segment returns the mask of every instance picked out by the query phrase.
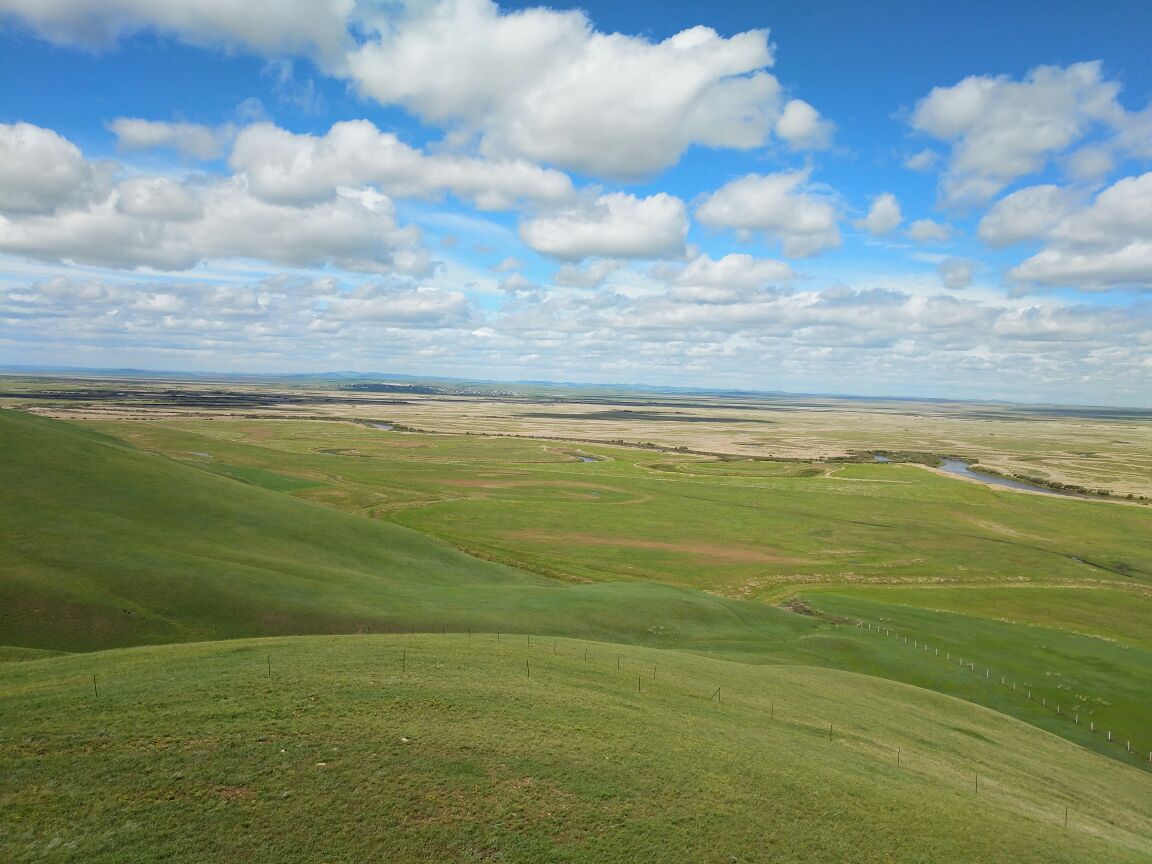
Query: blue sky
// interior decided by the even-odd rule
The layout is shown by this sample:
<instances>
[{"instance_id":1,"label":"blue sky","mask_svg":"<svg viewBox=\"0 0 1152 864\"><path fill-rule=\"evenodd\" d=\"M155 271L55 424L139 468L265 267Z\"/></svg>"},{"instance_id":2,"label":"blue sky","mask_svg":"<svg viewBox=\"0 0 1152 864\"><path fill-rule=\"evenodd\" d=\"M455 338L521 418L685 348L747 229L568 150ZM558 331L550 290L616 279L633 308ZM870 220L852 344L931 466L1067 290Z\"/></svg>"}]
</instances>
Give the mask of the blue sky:
<instances>
[{"instance_id":1,"label":"blue sky","mask_svg":"<svg viewBox=\"0 0 1152 864\"><path fill-rule=\"evenodd\" d=\"M354 369L514 380L541 379L1085 403L1152 405L1152 64L1147 63L1148 2L919 4L910 2L493 4L484 0L338 1L230 4L205 0L0 0L0 363L262 372Z\"/></svg>"}]
</instances>

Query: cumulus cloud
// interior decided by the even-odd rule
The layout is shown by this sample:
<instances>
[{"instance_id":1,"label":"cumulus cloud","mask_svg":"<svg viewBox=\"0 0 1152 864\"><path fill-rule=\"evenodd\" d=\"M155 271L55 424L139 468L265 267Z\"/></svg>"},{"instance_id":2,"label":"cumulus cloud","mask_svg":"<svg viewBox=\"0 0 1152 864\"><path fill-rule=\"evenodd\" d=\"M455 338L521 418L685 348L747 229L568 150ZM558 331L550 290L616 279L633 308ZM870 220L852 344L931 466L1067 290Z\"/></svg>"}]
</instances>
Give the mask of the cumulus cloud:
<instances>
[{"instance_id":1,"label":"cumulus cloud","mask_svg":"<svg viewBox=\"0 0 1152 864\"><path fill-rule=\"evenodd\" d=\"M328 200L300 207L264 201L252 195L244 175L221 179L193 177L182 183L164 177L133 177L114 183L114 165L87 162L77 147L56 133L26 124L0 127L0 147L7 158L0 159L0 250L33 258L127 268L186 269L211 258L252 258L294 266L333 264L353 270L422 273L430 266L417 229L398 225L392 200L373 190L346 189Z\"/></svg>"},{"instance_id":2,"label":"cumulus cloud","mask_svg":"<svg viewBox=\"0 0 1152 864\"><path fill-rule=\"evenodd\" d=\"M497 311L485 311L457 291L432 288L411 280L386 278L348 286L333 278L278 277L232 283L59 279L0 287L0 317L6 321L5 341L26 347L29 356L103 356L110 352L129 358L227 357L250 368L383 368L398 362L423 373L494 375L586 380L668 380L705 385L807 390L827 389L829 380L856 391L933 393L986 398L1074 399L1142 403L1152 383L1152 304L1136 302L1118 308L1071 304L1051 298L1032 302L905 292L891 287L753 290L721 300L680 290L688 284L757 285L758 279L723 276L756 270L761 264L701 259L694 266L652 268L655 290L633 293L608 287L596 292L514 292Z\"/></svg>"},{"instance_id":3,"label":"cumulus cloud","mask_svg":"<svg viewBox=\"0 0 1152 864\"><path fill-rule=\"evenodd\" d=\"M316 94L310 80L298 81L287 57L300 54L315 60L325 72L350 80L360 93L383 104L404 106L429 124L446 128L454 145L476 145L484 156L527 160L602 177L628 179L647 176L672 165L693 145L751 150L765 145L774 133L794 150L826 147L833 128L810 104L796 98L784 104L778 80L768 71L775 61L766 30L753 30L726 37L700 25L655 42L643 37L598 32L584 12L537 7L504 12L493 0L428 0L379 4L342 0L309 0L287 4L207 2L196 0L0 0L0 16L10 17L42 37L60 43L103 47L142 29L169 34L193 44L247 49L268 57L278 96L307 109L315 104ZM209 139L186 128L178 133L185 146L205 153Z\"/></svg>"},{"instance_id":4,"label":"cumulus cloud","mask_svg":"<svg viewBox=\"0 0 1152 864\"><path fill-rule=\"evenodd\" d=\"M1095 183L1106 177L1116 166L1116 156L1110 147L1104 146L1084 146L1068 155L1063 161L1064 172L1072 179L1084 183Z\"/></svg>"},{"instance_id":5,"label":"cumulus cloud","mask_svg":"<svg viewBox=\"0 0 1152 864\"><path fill-rule=\"evenodd\" d=\"M599 196L595 201L566 209L558 213L524 221L520 227L520 238L532 249L561 260L576 261L592 257L625 258L674 258L684 254L688 225L685 205L679 198L663 193L643 198L624 193L610 193Z\"/></svg>"},{"instance_id":6,"label":"cumulus cloud","mask_svg":"<svg viewBox=\"0 0 1152 864\"><path fill-rule=\"evenodd\" d=\"M1152 172L1135 177L1123 178L1101 192L1090 206L1066 216L1047 232L1050 239L1048 246L1010 271L1010 275L1021 281L1099 289L1114 285L1129 285L1152 289Z\"/></svg>"},{"instance_id":7,"label":"cumulus cloud","mask_svg":"<svg viewBox=\"0 0 1152 864\"><path fill-rule=\"evenodd\" d=\"M400 18L379 23L381 34L349 55L350 74L364 94L384 103L403 105L429 121L450 126L479 137L482 152L491 155L512 155L604 177L631 178L672 166L691 144L748 149L764 145L780 115L780 84L766 69L774 62L765 30L750 31L725 38L706 27L694 27L655 44L643 38L597 32L583 12L533 8L504 13L490 0L442 0L411 5ZM805 121L798 106L785 128L799 139L818 137L816 120ZM444 63L444 46L451 46L451 63Z\"/></svg>"},{"instance_id":8,"label":"cumulus cloud","mask_svg":"<svg viewBox=\"0 0 1152 864\"><path fill-rule=\"evenodd\" d=\"M696 217L701 223L713 227L762 232L771 240L780 242L784 254L790 257L807 257L840 245L841 239L836 220L836 207L828 198L813 191L808 183L809 172L805 170L771 175L750 174L726 184L706 198L696 210Z\"/></svg>"},{"instance_id":9,"label":"cumulus cloud","mask_svg":"<svg viewBox=\"0 0 1152 864\"><path fill-rule=\"evenodd\" d=\"M523 200L553 203L569 198L573 191L570 179L559 171L545 169L521 160L493 160L442 154L429 155L407 145L390 133L382 132L366 119L336 123L323 137L295 134L264 122L247 127L237 137L229 161L232 168L247 175L252 193L270 202L299 204L331 198L339 187L373 185L395 196L429 197L448 191L487 210L506 210Z\"/></svg>"},{"instance_id":10,"label":"cumulus cloud","mask_svg":"<svg viewBox=\"0 0 1152 864\"><path fill-rule=\"evenodd\" d=\"M669 296L677 300L713 304L727 304L745 301L760 292L771 291L780 285L790 282L795 274L786 262L769 259L759 259L745 253L733 253L716 260L706 255L699 255L682 268L666 270L671 286Z\"/></svg>"},{"instance_id":11,"label":"cumulus cloud","mask_svg":"<svg viewBox=\"0 0 1152 864\"><path fill-rule=\"evenodd\" d=\"M1020 189L997 202L987 211L978 226L978 238L992 247L1003 247L1015 243L1043 237L1070 213L1074 205L1074 196L1066 190L1054 185L1047 184Z\"/></svg>"},{"instance_id":12,"label":"cumulus cloud","mask_svg":"<svg viewBox=\"0 0 1152 864\"><path fill-rule=\"evenodd\" d=\"M543 287L533 282L521 273L517 272L508 274L498 284L499 290L513 296L519 296L534 295L543 291Z\"/></svg>"},{"instance_id":13,"label":"cumulus cloud","mask_svg":"<svg viewBox=\"0 0 1152 864\"><path fill-rule=\"evenodd\" d=\"M828 146L834 129L833 123L820 117L819 112L804 100L793 99L787 103L775 125L775 133L786 142L794 150L822 149Z\"/></svg>"},{"instance_id":14,"label":"cumulus cloud","mask_svg":"<svg viewBox=\"0 0 1152 864\"><path fill-rule=\"evenodd\" d=\"M928 219L922 219L912 222L906 232L908 237L917 243L926 244L935 244L944 243L951 239L954 230L951 226Z\"/></svg>"},{"instance_id":15,"label":"cumulus cloud","mask_svg":"<svg viewBox=\"0 0 1152 864\"><path fill-rule=\"evenodd\" d=\"M148 30L174 35L192 44L215 46L243 46L266 55L302 52L336 64L348 42L348 26L356 4L355 0L310 0L288 3L251 2L239 3L191 0L0 0L0 16L14 19L39 36L54 43L104 48L137 31Z\"/></svg>"},{"instance_id":16,"label":"cumulus cloud","mask_svg":"<svg viewBox=\"0 0 1152 864\"><path fill-rule=\"evenodd\" d=\"M123 151L143 150L158 148L172 148L187 157L199 160L212 160L222 155L227 142L235 132L231 126L209 127L204 125L184 122L175 123L123 117L114 120L107 126L117 137L117 147Z\"/></svg>"},{"instance_id":17,"label":"cumulus cloud","mask_svg":"<svg viewBox=\"0 0 1152 864\"><path fill-rule=\"evenodd\" d=\"M924 149L908 157L904 161L904 165L911 170L921 172L928 171L935 167L939 159L940 154L934 150L928 149Z\"/></svg>"},{"instance_id":18,"label":"cumulus cloud","mask_svg":"<svg viewBox=\"0 0 1152 864\"><path fill-rule=\"evenodd\" d=\"M865 217L852 223L856 228L866 231L873 236L885 236L893 232L900 224L902 220L902 213L896 197L891 193L882 193L872 199L869 211Z\"/></svg>"},{"instance_id":19,"label":"cumulus cloud","mask_svg":"<svg viewBox=\"0 0 1152 864\"><path fill-rule=\"evenodd\" d=\"M202 203L197 195L182 184L165 177L135 177L124 181L117 187L114 208L117 213L148 220L159 220L179 222L197 219L204 215Z\"/></svg>"},{"instance_id":20,"label":"cumulus cloud","mask_svg":"<svg viewBox=\"0 0 1152 864\"><path fill-rule=\"evenodd\" d=\"M113 166L109 163L92 163L85 160L78 147L54 131L26 123L0 124L0 213L21 214L50 213L58 208L81 204L105 193L111 181Z\"/></svg>"},{"instance_id":21,"label":"cumulus cloud","mask_svg":"<svg viewBox=\"0 0 1152 864\"><path fill-rule=\"evenodd\" d=\"M475 321L476 312L463 293L422 286L391 285L383 283L369 285L350 293L337 295L328 300L323 316L339 321L368 322L395 326L449 328L467 326Z\"/></svg>"},{"instance_id":22,"label":"cumulus cloud","mask_svg":"<svg viewBox=\"0 0 1152 864\"><path fill-rule=\"evenodd\" d=\"M975 266L975 262L967 259L953 258L946 258L938 264L938 271L943 285L948 289L954 291L968 288L972 283Z\"/></svg>"},{"instance_id":23,"label":"cumulus cloud","mask_svg":"<svg viewBox=\"0 0 1152 864\"><path fill-rule=\"evenodd\" d=\"M1118 144L1121 150L1137 158L1144 159L1152 159L1152 104L1149 104L1142 112L1125 114L1119 122Z\"/></svg>"},{"instance_id":24,"label":"cumulus cloud","mask_svg":"<svg viewBox=\"0 0 1152 864\"><path fill-rule=\"evenodd\" d=\"M0 288L0 316L10 324L6 332L9 344L22 344L30 356L41 349L49 356L73 356L84 349L153 358L206 357L218 363L223 355L250 368L266 359L274 369L284 369L306 358L323 368L361 355L366 345L376 352L409 351L416 345L444 345L442 331L451 330L456 343L464 329L475 326L483 314L461 293L428 287L405 279L378 280L349 286L337 279L279 275L252 281L144 281L115 278L52 278L17 287Z\"/></svg>"},{"instance_id":25,"label":"cumulus cloud","mask_svg":"<svg viewBox=\"0 0 1152 864\"><path fill-rule=\"evenodd\" d=\"M250 258L292 266L336 265L353 271L425 273L429 265L416 228L398 226L392 201L381 195L349 194L311 206L293 207L267 203L249 195L242 177L181 190L154 178L136 178L122 191L115 188L108 198L87 207L15 220L0 218L0 250L40 259L125 268L147 267L172 271L190 268L207 259Z\"/></svg>"},{"instance_id":26,"label":"cumulus cloud","mask_svg":"<svg viewBox=\"0 0 1152 864\"><path fill-rule=\"evenodd\" d=\"M616 259L602 258L580 265L569 263L565 264L558 269L553 279L556 285L567 287L586 288L600 287L611 275L624 266L626 262Z\"/></svg>"},{"instance_id":27,"label":"cumulus cloud","mask_svg":"<svg viewBox=\"0 0 1152 864\"><path fill-rule=\"evenodd\" d=\"M1036 399L1041 393L1100 400L1099 375L1122 374L1114 394L1132 401L1152 380L1152 368L1144 360L1152 339L1152 305L1144 304L1123 309L1090 307L1051 302L1033 303L840 286L819 290L760 291L718 301L680 291L676 271L665 273L667 291L632 295L606 289L594 295L567 294L518 298L506 304L489 325L493 340L505 340L508 349L533 354L534 369L569 368L572 356L589 365L588 380L604 380L605 369L627 370L630 375L675 373L679 381L748 386L747 368L769 375L760 385L795 389L828 388L828 381L883 392L894 384L957 388L957 368L970 396ZM1084 384L1084 365L1091 364L1097 375ZM778 378L786 368L796 370L798 378Z\"/></svg>"},{"instance_id":28,"label":"cumulus cloud","mask_svg":"<svg viewBox=\"0 0 1152 864\"><path fill-rule=\"evenodd\" d=\"M1117 101L1120 85L1103 79L1100 62L1084 62L1065 67L1043 66L1034 69L1020 82L1006 77L972 76L951 87L937 87L916 105L911 121L914 128L952 145L949 162L941 179L941 198L947 206L964 206L985 203L1015 179L1042 170L1052 156L1066 151L1095 127L1112 127L1123 121L1124 112Z\"/></svg>"}]
</instances>

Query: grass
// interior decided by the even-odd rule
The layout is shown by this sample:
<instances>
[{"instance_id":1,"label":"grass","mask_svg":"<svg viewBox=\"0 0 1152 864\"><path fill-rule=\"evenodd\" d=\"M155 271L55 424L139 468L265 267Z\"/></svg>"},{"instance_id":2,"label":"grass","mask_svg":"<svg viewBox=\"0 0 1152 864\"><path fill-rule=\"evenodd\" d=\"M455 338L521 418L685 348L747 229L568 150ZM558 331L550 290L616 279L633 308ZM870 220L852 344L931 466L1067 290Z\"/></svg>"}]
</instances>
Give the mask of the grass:
<instances>
[{"instance_id":1,"label":"grass","mask_svg":"<svg viewBox=\"0 0 1152 864\"><path fill-rule=\"evenodd\" d=\"M1012 715L1098 752L1151 768L1152 737L1147 729L1148 694L1152 688L1152 649L1051 627L1013 623L880 600L884 593L849 595L813 591L808 597L813 606L827 612L887 628L897 635L885 637L873 631L856 631L851 638L825 632L811 633L799 639L807 654L801 661L878 675L942 692ZM1127 753L1126 742L1131 742L1134 753ZM967 593L979 595L980 589L969 589Z\"/></svg>"},{"instance_id":2,"label":"grass","mask_svg":"<svg viewBox=\"0 0 1152 864\"><path fill-rule=\"evenodd\" d=\"M939 587L927 588L900 586L855 590L850 587L834 589L838 595L876 600L902 607L918 607L937 611L954 612L999 622L1041 627L1092 636L1134 647L1152 650L1152 594L1123 587L1109 588L1093 585L1079 587L1014 585L1009 587L985 586L976 591L966 587Z\"/></svg>"},{"instance_id":3,"label":"grass","mask_svg":"<svg viewBox=\"0 0 1152 864\"><path fill-rule=\"evenodd\" d=\"M577 635L631 642L742 646L753 652L815 626L777 609L654 584L571 585L473 558L406 528L364 519L247 483L219 477L173 460L134 450L113 439L69 425L0 411L0 428L12 456L0 463L0 523L6 527L5 553L0 562L0 644L69 651L96 650L130 645L289 633L377 632L400 627L431 630L468 628Z\"/></svg>"},{"instance_id":4,"label":"grass","mask_svg":"<svg viewBox=\"0 0 1152 864\"><path fill-rule=\"evenodd\" d=\"M469 436L396 434L347 423L272 421L184 421L167 424L101 424L100 428L176 458L191 452L211 453L211 462L197 457L196 466L241 465L318 484L292 493L297 497L401 524L480 556L557 578L598 581L643 580L709 590L732 596L773 599L801 584L980 584L1016 582L1052 584L1109 583L1152 586L1152 513L1147 508L1006 492L900 465L844 465L727 461L580 445L601 461L583 464L568 454L573 445Z\"/></svg>"},{"instance_id":5,"label":"grass","mask_svg":"<svg viewBox=\"0 0 1152 864\"><path fill-rule=\"evenodd\" d=\"M132 644L300 632L377 632L401 628L548 633L717 654L750 663L793 663L861 671L938 690L996 708L1121 759L1127 755L1039 705L1040 698L1073 703L1060 684L1091 701L1081 714L1146 747L1140 713L1152 663L1144 595L1144 509L999 492L908 467L712 461L581 446L604 461L574 463L573 447L520 440L386 433L350 424L276 421L104 426L143 447L171 454L166 460L56 424L21 418L36 435L45 464L69 451L47 433L78 435L91 476L60 501L61 481L40 469L20 509L29 522L29 550L51 545L32 529L66 515L86 530L84 543L60 546L55 560L23 562L24 581L8 580L8 643L77 650ZM765 603L798 593L838 616L894 621L949 650L955 647L1038 691L1035 705L849 628L781 611ZM120 487L132 538L107 526L104 499ZM1014 625L971 614L1011 600L1024 617ZM515 569L469 558L386 520L398 521ZM182 519L145 494L151 489L181 489ZM1125 576L1077 561L1075 557L1131 561ZM1024 622L1056 629L1043 643L1061 645L1058 664ZM1106 636L1121 631L1132 638L1122 646L1070 635L1067 631ZM246 527L243 539L220 543L237 523ZM143 557L141 539L155 537L153 557ZM63 582L89 602L60 597ZM1099 601L1072 602L1090 591ZM134 612L117 616L115 602Z\"/></svg>"},{"instance_id":6,"label":"grass","mask_svg":"<svg viewBox=\"0 0 1152 864\"><path fill-rule=\"evenodd\" d=\"M1152 859L1152 797L1146 695L1152 685L1152 555L1147 508L998 492L908 466L720 460L569 442L387 432L352 423L212 420L74 425L0 411L1 466L0 655L0 662L0 860L300 860L1122 862ZM797 615L772 604L797 596L817 614ZM363 634L213 642L281 634ZM898 630L895 638L856 621Z\"/></svg>"},{"instance_id":7,"label":"grass","mask_svg":"<svg viewBox=\"0 0 1152 864\"><path fill-rule=\"evenodd\" d=\"M320 861L328 860L570 862L656 861L873 862L1140 862L1152 856L1152 777L996 713L919 689L843 672L787 667L756 667L665 651L565 640L516 640L460 635L312 637L139 648L0 666L0 751L5 767L0 784L0 857L8 861L148 862L173 860Z\"/></svg>"}]
</instances>

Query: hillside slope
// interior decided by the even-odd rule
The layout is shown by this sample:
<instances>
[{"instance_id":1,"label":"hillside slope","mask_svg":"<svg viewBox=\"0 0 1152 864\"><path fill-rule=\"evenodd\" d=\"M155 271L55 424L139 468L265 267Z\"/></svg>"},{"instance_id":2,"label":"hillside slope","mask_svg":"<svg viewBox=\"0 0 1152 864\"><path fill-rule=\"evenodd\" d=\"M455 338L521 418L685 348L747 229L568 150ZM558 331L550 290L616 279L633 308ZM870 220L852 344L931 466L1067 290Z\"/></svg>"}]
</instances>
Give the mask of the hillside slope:
<instances>
[{"instance_id":1,"label":"hillside slope","mask_svg":"<svg viewBox=\"0 0 1152 864\"><path fill-rule=\"evenodd\" d=\"M769 640L810 630L814 624L773 609L655 585L572 586L469 556L409 529L336 511L268 489L201 471L76 426L9 411L0 411L0 489L0 645L79 651L143 644L281 634L342 633L391 629L544 631L627 641L650 640L655 631L669 643L677 638L743 641Z\"/></svg>"},{"instance_id":2,"label":"hillside slope","mask_svg":"<svg viewBox=\"0 0 1152 864\"><path fill-rule=\"evenodd\" d=\"M1152 776L1097 755L1003 715L906 685L833 670L752 666L664 651L565 640L427 635L306 637L140 648L0 666L0 761L0 859L72 862L246 861L765 862L949 862L1019 864L1131 864L1152 860Z\"/></svg>"}]
</instances>

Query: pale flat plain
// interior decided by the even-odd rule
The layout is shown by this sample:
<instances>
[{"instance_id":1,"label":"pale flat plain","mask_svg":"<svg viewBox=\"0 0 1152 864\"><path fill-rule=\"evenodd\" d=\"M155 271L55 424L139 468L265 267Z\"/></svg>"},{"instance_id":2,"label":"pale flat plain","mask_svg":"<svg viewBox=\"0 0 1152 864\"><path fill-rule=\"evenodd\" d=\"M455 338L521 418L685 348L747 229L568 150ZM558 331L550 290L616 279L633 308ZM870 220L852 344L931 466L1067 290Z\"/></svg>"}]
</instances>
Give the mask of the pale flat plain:
<instances>
[{"instance_id":1,"label":"pale flat plain","mask_svg":"<svg viewBox=\"0 0 1152 864\"><path fill-rule=\"evenodd\" d=\"M0 394L6 407L21 407L62 419L121 419L279 417L346 419L397 424L429 432L556 438L590 442L640 444L757 459L836 459L877 452L957 456L1007 475L1106 490L1114 496L1152 496L1152 411L1120 409L924 401L868 400L806 396L681 395L528 387L522 393L428 394L398 386L380 392L278 383L92 379L0 378Z\"/></svg>"}]
</instances>

